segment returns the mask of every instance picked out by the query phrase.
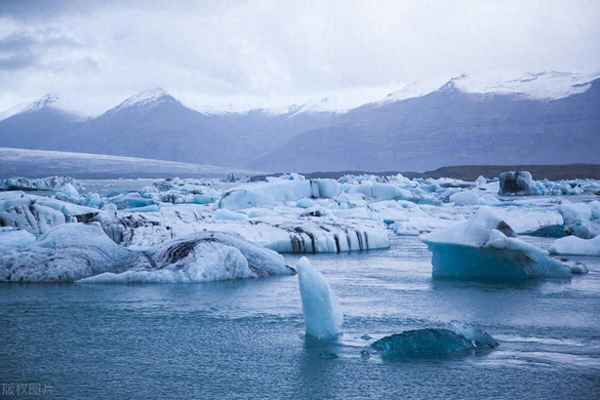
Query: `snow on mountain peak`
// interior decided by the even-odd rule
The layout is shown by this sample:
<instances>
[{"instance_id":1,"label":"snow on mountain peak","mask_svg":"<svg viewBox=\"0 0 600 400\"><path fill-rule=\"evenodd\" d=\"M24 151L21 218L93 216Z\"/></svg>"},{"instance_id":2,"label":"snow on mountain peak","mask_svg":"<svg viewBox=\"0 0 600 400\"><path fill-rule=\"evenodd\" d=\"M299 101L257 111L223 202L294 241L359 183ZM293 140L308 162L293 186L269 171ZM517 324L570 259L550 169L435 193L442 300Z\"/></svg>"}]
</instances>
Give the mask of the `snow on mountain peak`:
<instances>
[{"instance_id":1,"label":"snow on mountain peak","mask_svg":"<svg viewBox=\"0 0 600 400\"><path fill-rule=\"evenodd\" d=\"M116 109L122 109L134 106L141 106L150 105L155 103L159 103L165 101L174 100L172 96L163 89L161 88L154 88L149 90L143 91L128 98L120 104L118 105Z\"/></svg>"},{"instance_id":2,"label":"snow on mountain peak","mask_svg":"<svg viewBox=\"0 0 600 400\"><path fill-rule=\"evenodd\" d=\"M475 76L463 74L452 78L444 83L439 80L426 82L414 82L407 84L399 90L390 93L382 100L375 104L381 105L422 96L437 91L459 91L467 93L489 93L522 95L534 99L557 99L585 92L589 89L593 80L600 78L600 74L587 74L552 71L543 71L545 72L529 73L516 77L480 76Z\"/></svg>"},{"instance_id":3,"label":"snow on mountain peak","mask_svg":"<svg viewBox=\"0 0 600 400\"><path fill-rule=\"evenodd\" d=\"M18 114L40 110L49 107L56 107L59 100L59 96L52 94L47 94L42 97L32 102L28 103L22 103L12 107L11 108L0 113L0 121L7 119Z\"/></svg>"}]
</instances>

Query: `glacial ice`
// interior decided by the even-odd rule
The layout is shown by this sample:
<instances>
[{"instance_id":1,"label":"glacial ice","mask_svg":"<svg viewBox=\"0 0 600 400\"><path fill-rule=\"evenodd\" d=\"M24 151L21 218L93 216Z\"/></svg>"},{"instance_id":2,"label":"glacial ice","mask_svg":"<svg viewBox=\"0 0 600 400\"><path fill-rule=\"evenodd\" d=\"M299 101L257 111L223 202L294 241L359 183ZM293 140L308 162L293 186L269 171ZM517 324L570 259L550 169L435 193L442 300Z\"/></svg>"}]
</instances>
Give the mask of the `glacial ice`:
<instances>
[{"instance_id":1,"label":"glacial ice","mask_svg":"<svg viewBox=\"0 0 600 400\"><path fill-rule=\"evenodd\" d=\"M249 219L247 215L242 213L233 211L226 209L218 209L214 212L213 217L218 220L238 220L246 221Z\"/></svg>"},{"instance_id":2,"label":"glacial ice","mask_svg":"<svg viewBox=\"0 0 600 400\"><path fill-rule=\"evenodd\" d=\"M167 242L155 251L147 251L141 254L150 262L141 266L131 268L123 272L108 272L82 279L81 283L187 283L263 277L277 275L292 275L295 271L286 265L282 256L272 251L252 244L236 236L215 232L202 232L185 238Z\"/></svg>"},{"instance_id":3,"label":"glacial ice","mask_svg":"<svg viewBox=\"0 0 600 400\"><path fill-rule=\"evenodd\" d=\"M518 239L512 228L489 209L483 207L467 222L459 223L444 231L439 231L426 235L422 235L422 239L433 253L432 262L433 267L432 274L434 278L444 278L495 281L516 281L537 278L550 278L567 279L572 276L568 266L549 256L548 252L535 246L526 243Z\"/></svg>"},{"instance_id":4,"label":"glacial ice","mask_svg":"<svg viewBox=\"0 0 600 400\"><path fill-rule=\"evenodd\" d=\"M0 281L33 282L73 281L109 271L114 272L124 271L127 267L144 261L138 253L117 245L112 240L108 238L99 226L94 224L68 223L54 227L35 241L26 241L16 246L4 248L0 254Z\"/></svg>"},{"instance_id":5,"label":"glacial ice","mask_svg":"<svg viewBox=\"0 0 600 400\"><path fill-rule=\"evenodd\" d=\"M35 241L35 236L29 232L25 230L12 228L8 227L2 227L0 230L0 251L4 247L11 247L27 245Z\"/></svg>"},{"instance_id":6,"label":"glacial ice","mask_svg":"<svg viewBox=\"0 0 600 400\"><path fill-rule=\"evenodd\" d=\"M483 240L461 242L464 232L457 234L458 240L429 241L428 246L434 249L434 277L449 271L439 266L444 264L463 278L474 274L473 279L503 278L501 272L515 279L554 275L566 269L540 249L530 247L513 236L520 234L555 237L573 234L587 239L600 234L600 202L587 202L589 197L577 197L578 204L567 202L555 196L579 194L590 196L600 191L600 182L592 180L533 181L535 194L549 195L542 197L498 197L499 181L482 178L472 182L446 178L408 178L401 176L348 175L338 179L307 179L295 173L261 182L226 181L218 179L164 179L149 183L143 179L135 190L93 193L71 178L53 178L34 180L19 178L0 181L0 246L14 249L38 246L32 237L41 237L58 226L76 223L97 224L114 243L136 254L152 255L171 242L210 232L225 234L278 252L303 254L338 253L387 248L396 235L421 235L432 232L434 236L463 224L484 206L490 206L495 215L512 229L499 236L493 223L482 228ZM206 254L196 264L192 257L185 268L188 278L172 274L167 265L158 272L144 265L129 265L127 274L112 279L149 280L148 276L159 276L156 280L192 281L210 278L212 269L201 269L220 258L236 260L235 250L226 250L226 246L239 250L237 245L222 243L211 262ZM577 242L577 252L594 253L589 248L591 242ZM565 251L562 243L576 243L575 238L555 243L555 252ZM230 276L244 276L241 268ZM144 255L141 263L151 261ZM108 271L120 275L125 271ZM497 265L510 265L503 269Z\"/></svg>"},{"instance_id":7,"label":"glacial ice","mask_svg":"<svg viewBox=\"0 0 600 400\"><path fill-rule=\"evenodd\" d=\"M565 228L567 232L584 239L590 239L600 234L600 201L593 201L589 203L577 203L565 202L559 207L559 211L563 218Z\"/></svg>"},{"instance_id":8,"label":"glacial ice","mask_svg":"<svg viewBox=\"0 0 600 400\"><path fill-rule=\"evenodd\" d=\"M590 239L584 239L574 236L568 236L557 240L552 245L549 251L553 254L568 255L577 255L600 256L600 236Z\"/></svg>"},{"instance_id":9,"label":"glacial ice","mask_svg":"<svg viewBox=\"0 0 600 400\"><path fill-rule=\"evenodd\" d=\"M527 171L507 171L509 172L504 172L499 175L499 179L500 187L499 194L506 195L512 194L523 195L527 195L540 194L531 173Z\"/></svg>"},{"instance_id":10,"label":"glacial ice","mask_svg":"<svg viewBox=\"0 0 600 400\"><path fill-rule=\"evenodd\" d=\"M431 328L410 330L384 337L371 344L371 348L380 353L384 359L395 360L422 358L443 358L453 356L458 356L493 349L499 345L488 333L471 326L465 326L452 329L440 328Z\"/></svg>"},{"instance_id":11,"label":"glacial ice","mask_svg":"<svg viewBox=\"0 0 600 400\"><path fill-rule=\"evenodd\" d=\"M467 190L465 191L459 191L454 193L450 195L449 200L451 202L458 206L488 205L498 204L498 199L489 195L483 195L474 190Z\"/></svg>"},{"instance_id":12,"label":"glacial ice","mask_svg":"<svg viewBox=\"0 0 600 400\"><path fill-rule=\"evenodd\" d=\"M297 268L300 294L301 295L305 326L307 336L313 338L320 340L331 340L336 338L342 333L343 315L340 309L334 294L328 283L320 272L314 268L306 257L302 257L298 262L296 268Z\"/></svg>"}]
</instances>

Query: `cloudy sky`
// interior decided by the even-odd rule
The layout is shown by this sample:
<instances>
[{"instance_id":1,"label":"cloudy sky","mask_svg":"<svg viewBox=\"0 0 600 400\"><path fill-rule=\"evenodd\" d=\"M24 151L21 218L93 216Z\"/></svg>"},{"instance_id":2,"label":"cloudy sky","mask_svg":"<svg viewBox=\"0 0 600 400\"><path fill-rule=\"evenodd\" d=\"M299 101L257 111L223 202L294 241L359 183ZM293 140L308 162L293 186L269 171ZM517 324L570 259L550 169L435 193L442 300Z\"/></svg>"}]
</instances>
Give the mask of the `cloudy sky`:
<instances>
[{"instance_id":1,"label":"cloudy sky","mask_svg":"<svg viewBox=\"0 0 600 400\"><path fill-rule=\"evenodd\" d=\"M0 110L50 93L57 94L65 107L89 114L102 112L135 92L160 86L195 108L218 107L276 106L337 93L340 101L350 101L356 97L377 98L406 83L455 76L461 74L519 73L552 70L591 73L600 71L600 0L457 1L349 1L185 1L37 0L1 0L0 9Z\"/></svg>"}]
</instances>

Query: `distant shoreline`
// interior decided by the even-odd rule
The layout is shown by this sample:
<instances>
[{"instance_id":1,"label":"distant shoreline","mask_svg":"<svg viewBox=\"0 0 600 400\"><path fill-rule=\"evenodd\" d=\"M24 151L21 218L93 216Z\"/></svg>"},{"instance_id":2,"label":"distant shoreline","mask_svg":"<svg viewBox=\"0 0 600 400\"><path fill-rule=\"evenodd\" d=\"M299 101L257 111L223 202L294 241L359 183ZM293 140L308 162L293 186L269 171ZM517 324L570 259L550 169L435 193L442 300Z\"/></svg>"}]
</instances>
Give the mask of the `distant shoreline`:
<instances>
[{"instance_id":1,"label":"distant shoreline","mask_svg":"<svg viewBox=\"0 0 600 400\"><path fill-rule=\"evenodd\" d=\"M533 165L525 164L520 165L469 165L441 167L434 170L422 172L404 171L385 171L373 172L356 170L340 171L321 171L301 174L309 178L332 178L336 179L344 175L353 175L370 174L380 176L386 176L395 175L399 173L409 178L415 178L419 177L430 178L440 178L444 177L467 180L474 180L481 176L488 178L497 177L501 172L515 170L525 170L531 172L535 179L563 180L566 179L600 179L600 164ZM281 173L274 174L260 175L253 177L254 180L259 180L267 176L274 176L281 175Z\"/></svg>"}]
</instances>

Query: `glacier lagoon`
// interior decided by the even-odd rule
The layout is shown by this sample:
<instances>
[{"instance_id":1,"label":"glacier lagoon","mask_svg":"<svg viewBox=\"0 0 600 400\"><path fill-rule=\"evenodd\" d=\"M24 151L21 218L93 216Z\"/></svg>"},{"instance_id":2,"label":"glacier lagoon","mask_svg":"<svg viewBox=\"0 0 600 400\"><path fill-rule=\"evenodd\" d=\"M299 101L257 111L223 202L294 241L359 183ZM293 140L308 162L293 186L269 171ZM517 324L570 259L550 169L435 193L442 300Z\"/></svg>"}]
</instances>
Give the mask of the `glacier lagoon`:
<instances>
[{"instance_id":1,"label":"glacier lagoon","mask_svg":"<svg viewBox=\"0 0 600 400\"><path fill-rule=\"evenodd\" d=\"M292 176L266 183L178 180L85 181L86 191L70 180L12 181L0 196L5 226L0 234L0 263L26 263L26 256L42 260L59 247L49 246L70 231L69 241L58 240L64 261L49 263L48 276L62 280L64 267L78 272L77 262L109 267L99 256L107 252L136 262L140 269L123 271L126 265L73 283L0 283L1 358L0 374L5 382L35 382L48 385L54 398L293 398L517 398L593 398L600 388L600 257L549 255L560 251L556 237L577 233L583 241L599 232L597 181L538 183L536 196L499 196L497 182L464 182L452 180L410 180L402 178L347 177L316 182ZM571 265L582 262L590 272L563 279L480 282L463 279L445 280L435 276L426 239L436 232L453 244L457 227L471 235L470 252L500 251L518 239L520 248ZM295 267L305 255L334 292L344 316L341 337L321 343L306 336L298 279L284 265ZM433 355L392 357L379 353L375 344L406 337L429 346ZM470 351L468 343L448 331L464 323L489 333L496 344L482 351ZM470 222L480 209L492 209L495 217L482 224ZM229 208L214 205L228 193ZM282 252L282 257L259 246ZM236 279L204 283L211 279ZM224 232L215 236L205 230Z\"/></svg>"},{"instance_id":2,"label":"glacier lagoon","mask_svg":"<svg viewBox=\"0 0 600 400\"><path fill-rule=\"evenodd\" d=\"M39 382L50 385L53 398L198 398L293 399L404 398L435 398L592 399L600 388L600 259L583 257L591 273L565 281L541 281L518 284L495 284L432 280L431 257L424 243L408 236L394 238L390 249L359 253L310 255L311 264L322 272L336 293L345 316L343 337L335 344L316 344L305 340L301 301L295 276L192 284L87 285L81 284L6 284L0 287L1 352L0 374L6 382ZM379 338L411 329L442 327L455 320L471 323L489 332L500 344L493 352L443 359L390 362L376 356L362 357L360 351ZM540 238L526 238L532 243L547 247L552 241ZM288 255L285 259L294 266L300 256Z\"/></svg>"}]
</instances>

